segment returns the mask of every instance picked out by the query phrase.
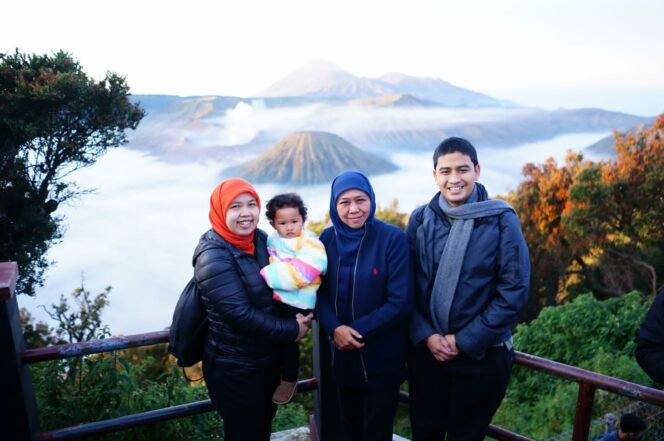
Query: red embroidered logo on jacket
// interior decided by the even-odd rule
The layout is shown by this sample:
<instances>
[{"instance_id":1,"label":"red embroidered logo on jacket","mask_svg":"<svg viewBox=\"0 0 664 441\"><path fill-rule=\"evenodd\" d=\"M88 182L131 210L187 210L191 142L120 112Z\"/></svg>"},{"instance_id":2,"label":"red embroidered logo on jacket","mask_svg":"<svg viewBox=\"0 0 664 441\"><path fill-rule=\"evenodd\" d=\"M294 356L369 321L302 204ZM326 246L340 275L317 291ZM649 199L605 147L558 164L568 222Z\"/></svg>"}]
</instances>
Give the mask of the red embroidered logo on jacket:
<instances>
[{"instance_id":1,"label":"red embroidered logo on jacket","mask_svg":"<svg viewBox=\"0 0 664 441\"><path fill-rule=\"evenodd\" d=\"M378 275L378 271L377 268L374 267L372 273L374 276Z\"/></svg>"}]
</instances>

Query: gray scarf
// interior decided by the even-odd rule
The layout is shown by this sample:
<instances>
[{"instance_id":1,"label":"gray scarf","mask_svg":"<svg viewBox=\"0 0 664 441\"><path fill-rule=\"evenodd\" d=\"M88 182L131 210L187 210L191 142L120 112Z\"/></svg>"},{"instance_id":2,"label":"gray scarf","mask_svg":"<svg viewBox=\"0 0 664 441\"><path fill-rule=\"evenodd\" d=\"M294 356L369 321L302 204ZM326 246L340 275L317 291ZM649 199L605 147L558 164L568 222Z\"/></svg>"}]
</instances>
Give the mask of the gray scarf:
<instances>
[{"instance_id":1,"label":"gray scarf","mask_svg":"<svg viewBox=\"0 0 664 441\"><path fill-rule=\"evenodd\" d=\"M473 192L466 203L458 207L452 207L441 194L439 198L440 207L447 217L451 220L452 226L440 260L431 294L430 305L433 324L436 331L442 335L449 333L449 315L454 296L458 283L461 269L466 251L474 226L475 219L500 215L506 211L515 210L503 200L486 200L478 201L478 184L474 188Z\"/></svg>"}]
</instances>

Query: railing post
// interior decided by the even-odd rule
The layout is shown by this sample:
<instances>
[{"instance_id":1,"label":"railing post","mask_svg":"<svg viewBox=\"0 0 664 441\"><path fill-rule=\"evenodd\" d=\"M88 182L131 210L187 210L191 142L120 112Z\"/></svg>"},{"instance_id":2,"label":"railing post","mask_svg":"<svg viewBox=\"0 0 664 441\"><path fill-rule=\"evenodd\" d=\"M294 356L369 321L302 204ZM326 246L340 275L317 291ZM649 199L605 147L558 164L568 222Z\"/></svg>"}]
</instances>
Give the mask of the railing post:
<instances>
[{"instance_id":1,"label":"railing post","mask_svg":"<svg viewBox=\"0 0 664 441\"><path fill-rule=\"evenodd\" d=\"M35 398L28 366L21 361L21 354L25 348L15 290L16 282L18 275L18 268L16 262L1 262L0 267L0 415L3 422L0 432L3 439L20 440L34 440L38 431L38 422Z\"/></svg>"},{"instance_id":2,"label":"railing post","mask_svg":"<svg viewBox=\"0 0 664 441\"><path fill-rule=\"evenodd\" d=\"M330 345L329 338L320 324L316 319L313 326L313 363L314 375L317 381L317 391L314 392L314 406L315 418L318 434L318 440L323 441L333 441L342 440L340 417L336 387L332 380Z\"/></svg>"},{"instance_id":3,"label":"railing post","mask_svg":"<svg viewBox=\"0 0 664 441\"><path fill-rule=\"evenodd\" d=\"M574 425L572 439L572 441L587 441L589 436L590 426L592 415L592 409L594 404L595 390L595 386L586 383L580 382L579 387Z\"/></svg>"}]
</instances>

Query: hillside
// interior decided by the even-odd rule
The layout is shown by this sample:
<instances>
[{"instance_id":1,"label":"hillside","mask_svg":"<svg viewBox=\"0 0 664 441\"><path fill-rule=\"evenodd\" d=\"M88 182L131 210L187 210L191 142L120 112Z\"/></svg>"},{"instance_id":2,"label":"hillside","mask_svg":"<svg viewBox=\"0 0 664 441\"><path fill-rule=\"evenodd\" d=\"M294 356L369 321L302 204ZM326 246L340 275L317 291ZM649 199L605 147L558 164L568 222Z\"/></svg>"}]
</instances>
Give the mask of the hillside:
<instances>
[{"instance_id":1,"label":"hillside","mask_svg":"<svg viewBox=\"0 0 664 441\"><path fill-rule=\"evenodd\" d=\"M380 107L427 107L436 106L439 104L426 100L414 97L415 96L404 94L395 94L391 95L387 95L354 99L347 102L350 105L356 105Z\"/></svg>"},{"instance_id":2,"label":"hillside","mask_svg":"<svg viewBox=\"0 0 664 441\"><path fill-rule=\"evenodd\" d=\"M352 145L342 138L331 133L311 131L289 133L271 148L249 163L226 170L223 175L238 175L256 183L281 183L307 185L329 182L340 172L350 169L354 169L362 171L369 175L393 172L397 167L381 158L367 153Z\"/></svg>"}]
</instances>

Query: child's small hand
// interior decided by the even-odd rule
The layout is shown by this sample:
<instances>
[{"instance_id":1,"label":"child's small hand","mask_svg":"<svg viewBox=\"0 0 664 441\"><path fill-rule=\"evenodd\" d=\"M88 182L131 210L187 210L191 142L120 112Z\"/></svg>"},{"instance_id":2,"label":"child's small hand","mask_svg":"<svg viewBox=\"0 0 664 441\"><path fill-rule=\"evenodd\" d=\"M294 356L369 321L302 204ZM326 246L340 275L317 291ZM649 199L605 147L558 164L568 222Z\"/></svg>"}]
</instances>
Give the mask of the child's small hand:
<instances>
[{"instance_id":1,"label":"child's small hand","mask_svg":"<svg viewBox=\"0 0 664 441\"><path fill-rule=\"evenodd\" d=\"M305 316L300 313L296 314L296 320L299 327L299 331L295 341L298 342L306 335L310 328L310 324L313 317L311 313Z\"/></svg>"},{"instance_id":2,"label":"child's small hand","mask_svg":"<svg viewBox=\"0 0 664 441\"><path fill-rule=\"evenodd\" d=\"M304 323L308 325L310 325L310 324L313 319L313 313L310 312L310 313L306 315L306 316L300 313L297 313L296 315L296 319L301 318L303 322Z\"/></svg>"}]
</instances>

